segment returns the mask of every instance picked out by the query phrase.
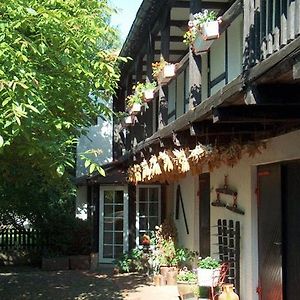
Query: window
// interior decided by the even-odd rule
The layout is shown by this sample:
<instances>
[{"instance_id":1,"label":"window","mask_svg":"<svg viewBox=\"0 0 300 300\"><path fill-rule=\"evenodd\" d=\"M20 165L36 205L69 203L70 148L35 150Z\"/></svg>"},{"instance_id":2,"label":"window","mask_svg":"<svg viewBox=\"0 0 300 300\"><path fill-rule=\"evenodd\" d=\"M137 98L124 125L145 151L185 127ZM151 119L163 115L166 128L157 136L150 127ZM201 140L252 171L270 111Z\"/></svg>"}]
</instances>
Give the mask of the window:
<instances>
[{"instance_id":1,"label":"window","mask_svg":"<svg viewBox=\"0 0 300 300\"><path fill-rule=\"evenodd\" d=\"M161 221L161 190L160 186L156 185L150 186L141 186L143 185L137 187L137 191L136 214L136 244L139 245L140 243L140 237L144 234L150 234L150 232L154 230L156 225L160 225Z\"/></svg>"}]
</instances>

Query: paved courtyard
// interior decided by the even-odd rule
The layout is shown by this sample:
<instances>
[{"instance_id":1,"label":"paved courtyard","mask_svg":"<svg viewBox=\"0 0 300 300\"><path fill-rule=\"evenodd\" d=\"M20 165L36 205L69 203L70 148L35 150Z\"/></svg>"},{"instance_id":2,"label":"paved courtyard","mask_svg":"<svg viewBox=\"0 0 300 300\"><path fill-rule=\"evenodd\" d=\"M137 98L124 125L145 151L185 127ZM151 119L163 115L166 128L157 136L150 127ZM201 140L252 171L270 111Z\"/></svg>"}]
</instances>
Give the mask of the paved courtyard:
<instances>
[{"instance_id":1,"label":"paved courtyard","mask_svg":"<svg viewBox=\"0 0 300 300\"><path fill-rule=\"evenodd\" d=\"M69 270L67 271L43 271L37 268L0 267L0 300L29 299L108 299L145 300L151 299L162 300L178 300L177 291L176 286L167 286L155 287L147 277L137 274L130 274L112 275L112 271L106 270L100 272L78 271Z\"/></svg>"}]
</instances>

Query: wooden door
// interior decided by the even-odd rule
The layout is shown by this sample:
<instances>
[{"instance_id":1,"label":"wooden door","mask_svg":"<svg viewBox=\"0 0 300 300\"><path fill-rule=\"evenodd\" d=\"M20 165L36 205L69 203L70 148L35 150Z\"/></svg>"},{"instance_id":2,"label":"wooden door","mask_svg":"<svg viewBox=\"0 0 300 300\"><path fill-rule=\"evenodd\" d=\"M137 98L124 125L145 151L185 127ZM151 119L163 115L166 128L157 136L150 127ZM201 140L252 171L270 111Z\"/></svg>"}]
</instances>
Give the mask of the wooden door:
<instances>
[{"instance_id":1,"label":"wooden door","mask_svg":"<svg viewBox=\"0 0 300 300\"><path fill-rule=\"evenodd\" d=\"M283 279L284 299L292 300L296 300L300 299L300 276L299 272L300 268L300 195L300 162L290 162L287 164L283 165L283 207L282 211L283 215Z\"/></svg>"},{"instance_id":2,"label":"wooden door","mask_svg":"<svg viewBox=\"0 0 300 300\"><path fill-rule=\"evenodd\" d=\"M281 166L277 164L258 167L258 244L259 266L259 288L258 290L261 300L279 300L283 299L282 280L282 251L281 247L282 243L282 218L281 211L282 205L281 170Z\"/></svg>"},{"instance_id":3,"label":"wooden door","mask_svg":"<svg viewBox=\"0 0 300 300\"><path fill-rule=\"evenodd\" d=\"M210 256L210 173L204 173L199 176L199 233L199 253L201 257Z\"/></svg>"}]
</instances>

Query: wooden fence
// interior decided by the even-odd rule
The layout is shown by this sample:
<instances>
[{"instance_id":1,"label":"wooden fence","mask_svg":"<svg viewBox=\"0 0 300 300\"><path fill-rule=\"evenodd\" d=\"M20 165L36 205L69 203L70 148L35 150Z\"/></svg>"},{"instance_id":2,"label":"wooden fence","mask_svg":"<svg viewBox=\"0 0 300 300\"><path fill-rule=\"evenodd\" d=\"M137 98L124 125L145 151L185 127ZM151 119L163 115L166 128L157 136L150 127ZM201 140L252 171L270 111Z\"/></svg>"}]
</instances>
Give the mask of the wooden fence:
<instances>
[{"instance_id":1,"label":"wooden fence","mask_svg":"<svg viewBox=\"0 0 300 300\"><path fill-rule=\"evenodd\" d=\"M0 229L0 251L20 250L32 252L30 251L38 251L42 249L44 243L44 239L40 231L35 229L26 229L28 230L22 229L7 228L5 229Z\"/></svg>"}]
</instances>

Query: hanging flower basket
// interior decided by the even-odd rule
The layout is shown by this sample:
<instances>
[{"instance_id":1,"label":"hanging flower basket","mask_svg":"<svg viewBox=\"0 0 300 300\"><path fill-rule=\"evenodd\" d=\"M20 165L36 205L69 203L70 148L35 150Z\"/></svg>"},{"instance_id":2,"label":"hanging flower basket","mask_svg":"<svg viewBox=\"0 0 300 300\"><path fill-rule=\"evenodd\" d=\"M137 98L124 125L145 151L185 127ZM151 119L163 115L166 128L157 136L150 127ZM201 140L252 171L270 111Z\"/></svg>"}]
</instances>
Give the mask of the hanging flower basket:
<instances>
[{"instance_id":1,"label":"hanging flower basket","mask_svg":"<svg viewBox=\"0 0 300 300\"><path fill-rule=\"evenodd\" d=\"M146 101L149 101L154 98L154 90L152 89L147 89L149 90L145 90L144 93L144 97Z\"/></svg>"},{"instance_id":2,"label":"hanging flower basket","mask_svg":"<svg viewBox=\"0 0 300 300\"><path fill-rule=\"evenodd\" d=\"M167 78L170 78L175 76L175 64L166 64L163 69L163 76Z\"/></svg>"},{"instance_id":3,"label":"hanging flower basket","mask_svg":"<svg viewBox=\"0 0 300 300\"><path fill-rule=\"evenodd\" d=\"M123 127L127 127L133 125L138 122L137 119L138 118L134 115L128 115L130 116L126 116L123 120L122 123Z\"/></svg>"},{"instance_id":4,"label":"hanging flower basket","mask_svg":"<svg viewBox=\"0 0 300 300\"><path fill-rule=\"evenodd\" d=\"M218 39L219 37L219 21L215 20L217 21L209 21L202 24L201 25L201 34L203 39L205 40Z\"/></svg>"},{"instance_id":5,"label":"hanging flower basket","mask_svg":"<svg viewBox=\"0 0 300 300\"><path fill-rule=\"evenodd\" d=\"M134 115L140 112L141 111L141 107L142 107L140 103L134 103L131 108L130 107L129 113Z\"/></svg>"},{"instance_id":6,"label":"hanging flower basket","mask_svg":"<svg viewBox=\"0 0 300 300\"><path fill-rule=\"evenodd\" d=\"M159 74L157 80L159 83L160 84L165 84L169 82L170 78L174 77L175 75L175 64L167 64L163 67L162 71Z\"/></svg>"}]
</instances>

